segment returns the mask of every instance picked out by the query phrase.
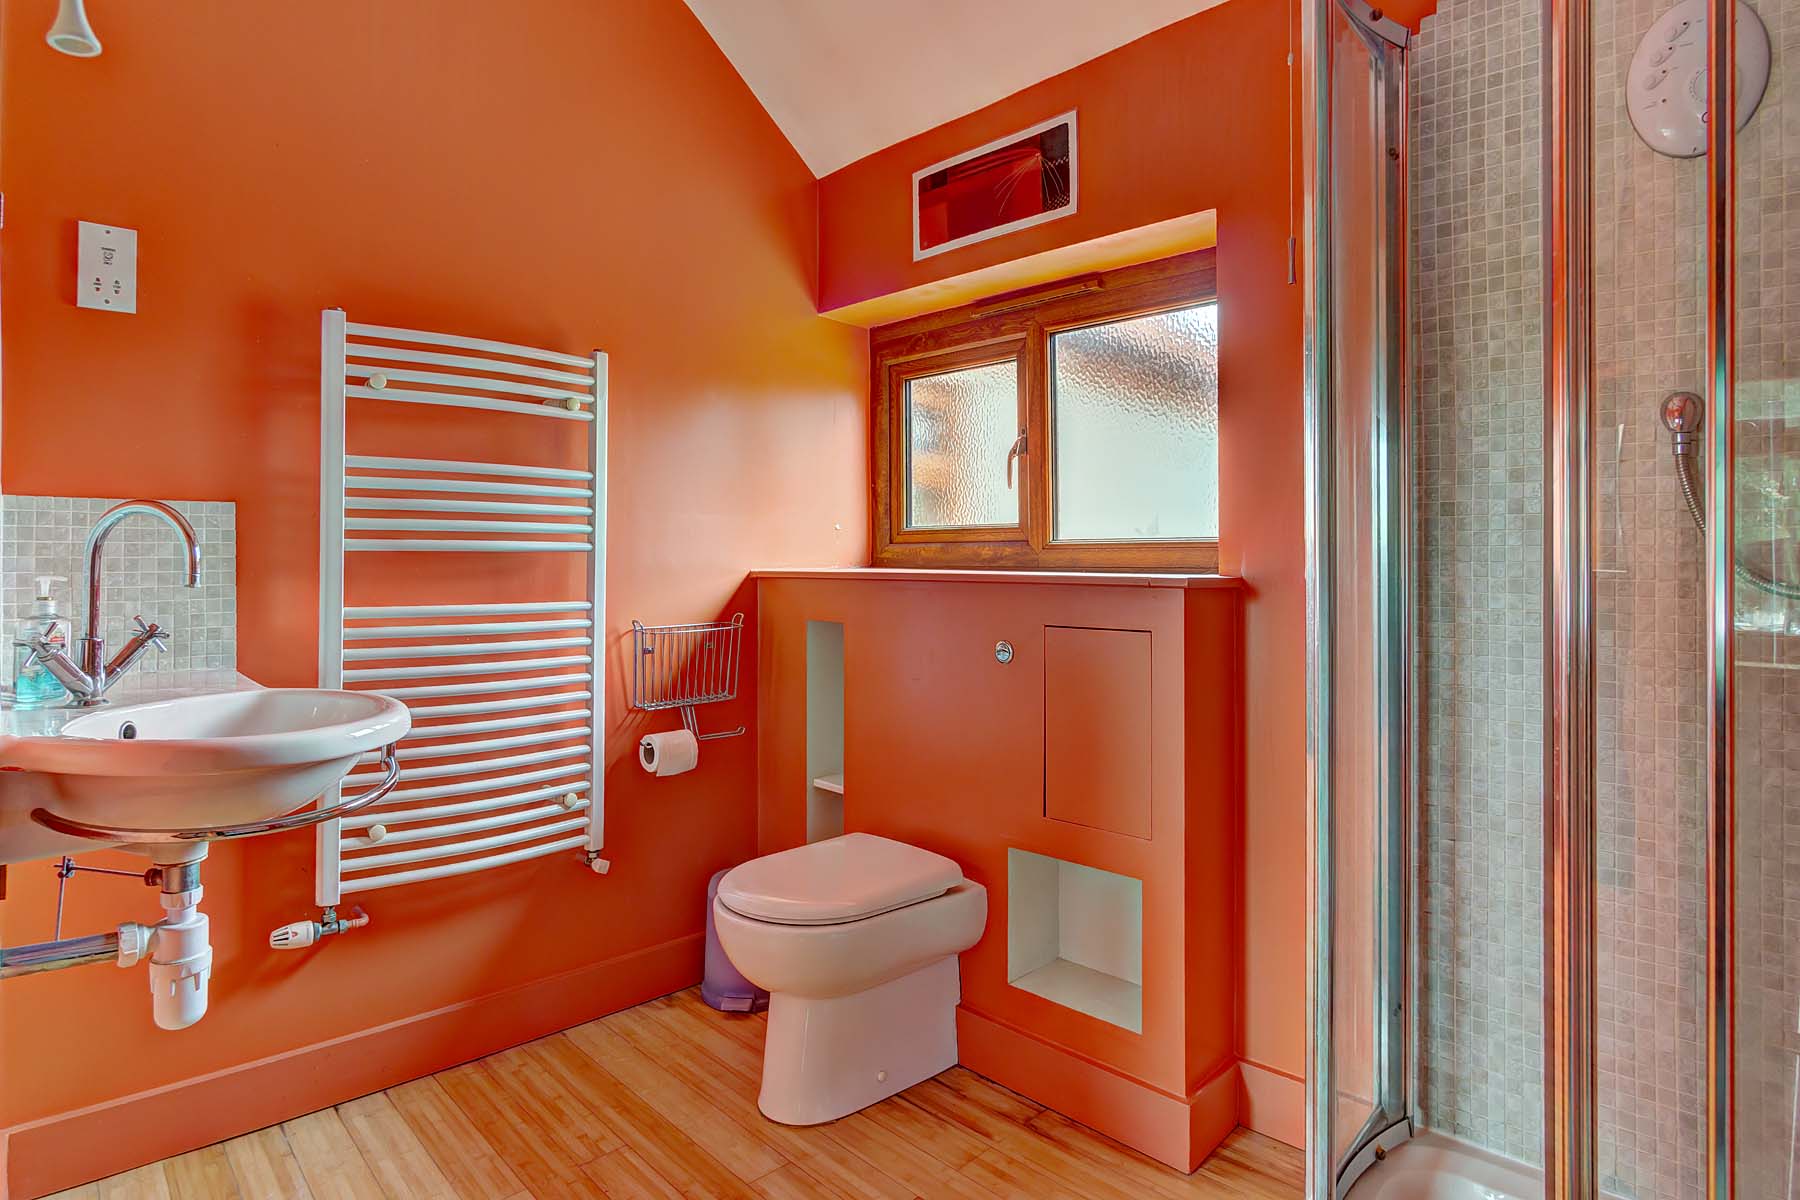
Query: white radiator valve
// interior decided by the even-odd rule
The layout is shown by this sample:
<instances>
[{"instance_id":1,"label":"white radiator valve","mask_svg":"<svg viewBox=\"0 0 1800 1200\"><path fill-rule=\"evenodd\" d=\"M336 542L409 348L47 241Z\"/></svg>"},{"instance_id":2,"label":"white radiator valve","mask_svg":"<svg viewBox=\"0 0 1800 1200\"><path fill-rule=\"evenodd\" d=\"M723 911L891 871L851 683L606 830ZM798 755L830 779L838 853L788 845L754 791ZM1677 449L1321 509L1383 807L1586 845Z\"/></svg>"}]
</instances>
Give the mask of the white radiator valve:
<instances>
[{"instance_id":1,"label":"white radiator valve","mask_svg":"<svg viewBox=\"0 0 1800 1200\"><path fill-rule=\"evenodd\" d=\"M269 945L273 950L295 950L310 947L319 939L321 927L317 921L306 920L291 923L275 929L269 936Z\"/></svg>"},{"instance_id":2,"label":"white radiator valve","mask_svg":"<svg viewBox=\"0 0 1800 1200\"><path fill-rule=\"evenodd\" d=\"M269 936L269 946L276 950L296 950L310 947L326 937L366 926L371 919L359 906L353 909L351 917L339 919L334 908L325 909L321 921L299 921L275 929Z\"/></svg>"}]
</instances>

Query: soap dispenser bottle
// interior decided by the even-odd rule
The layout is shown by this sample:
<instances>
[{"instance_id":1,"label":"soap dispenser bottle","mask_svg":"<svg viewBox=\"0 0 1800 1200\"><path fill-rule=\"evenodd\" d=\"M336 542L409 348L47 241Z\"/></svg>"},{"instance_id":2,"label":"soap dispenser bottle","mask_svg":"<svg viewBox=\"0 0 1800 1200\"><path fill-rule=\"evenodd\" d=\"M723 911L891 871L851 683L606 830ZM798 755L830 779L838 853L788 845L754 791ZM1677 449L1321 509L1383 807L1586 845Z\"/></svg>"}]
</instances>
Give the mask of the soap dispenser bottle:
<instances>
[{"instance_id":1,"label":"soap dispenser bottle","mask_svg":"<svg viewBox=\"0 0 1800 1200\"><path fill-rule=\"evenodd\" d=\"M66 581L66 577L46 576L36 578L36 596L31 614L20 623L13 644L13 694L16 707L27 709L47 707L61 703L68 695L66 687L37 659L32 640L41 635L57 648L67 651L71 635L71 621L58 611L53 585Z\"/></svg>"}]
</instances>

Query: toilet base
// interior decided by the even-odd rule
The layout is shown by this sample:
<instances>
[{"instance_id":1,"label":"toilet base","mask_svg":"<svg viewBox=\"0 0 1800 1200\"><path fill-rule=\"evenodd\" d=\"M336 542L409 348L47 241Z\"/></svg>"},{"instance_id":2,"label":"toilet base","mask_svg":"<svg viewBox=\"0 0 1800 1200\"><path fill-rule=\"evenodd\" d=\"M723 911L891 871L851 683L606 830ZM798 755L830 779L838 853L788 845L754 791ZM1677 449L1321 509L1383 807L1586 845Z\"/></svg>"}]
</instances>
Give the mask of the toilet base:
<instances>
[{"instance_id":1,"label":"toilet base","mask_svg":"<svg viewBox=\"0 0 1800 1200\"><path fill-rule=\"evenodd\" d=\"M813 1125L846 1116L945 1071L957 1062L955 1011L960 999L959 961L952 955L895 980L849 996L821 999L774 992L771 996L759 1107L766 1117L787 1125Z\"/></svg>"}]
</instances>

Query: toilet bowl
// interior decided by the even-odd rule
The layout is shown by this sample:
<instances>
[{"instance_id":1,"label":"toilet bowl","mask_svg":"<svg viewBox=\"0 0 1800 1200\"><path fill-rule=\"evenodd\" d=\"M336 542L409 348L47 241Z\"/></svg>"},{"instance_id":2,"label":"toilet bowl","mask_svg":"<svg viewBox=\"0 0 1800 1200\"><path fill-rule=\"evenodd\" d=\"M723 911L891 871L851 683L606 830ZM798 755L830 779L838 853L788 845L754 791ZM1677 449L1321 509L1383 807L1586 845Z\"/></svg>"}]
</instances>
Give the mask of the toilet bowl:
<instances>
[{"instance_id":1,"label":"toilet bowl","mask_svg":"<svg viewBox=\"0 0 1800 1200\"><path fill-rule=\"evenodd\" d=\"M879 1101L956 1065L955 1009L961 997L958 955L979 941L987 918L987 893L948 858L890 839L856 832L757 859L735 868L721 880L713 912L720 945L743 976L771 995L759 1107L770 1119L794 1126L831 1121Z\"/></svg>"}]
</instances>

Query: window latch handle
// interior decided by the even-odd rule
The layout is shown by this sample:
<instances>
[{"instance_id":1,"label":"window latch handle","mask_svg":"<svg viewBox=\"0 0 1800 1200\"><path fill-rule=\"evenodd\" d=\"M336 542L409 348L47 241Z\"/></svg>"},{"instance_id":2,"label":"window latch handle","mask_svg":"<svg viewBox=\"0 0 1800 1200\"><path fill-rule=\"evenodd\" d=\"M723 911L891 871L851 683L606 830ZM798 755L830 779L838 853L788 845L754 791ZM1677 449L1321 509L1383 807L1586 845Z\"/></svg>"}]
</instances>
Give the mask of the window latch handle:
<instances>
[{"instance_id":1,"label":"window latch handle","mask_svg":"<svg viewBox=\"0 0 1800 1200\"><path fill-rule=\"evenodd\" d=\"M1027 432L1021 430L1008 451L1006 462L1006 483L1009 490L1013 489L1014 481L1014 461L1028 452Z\"/></svg>"}]
</instances>

